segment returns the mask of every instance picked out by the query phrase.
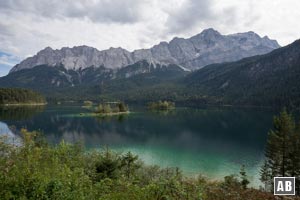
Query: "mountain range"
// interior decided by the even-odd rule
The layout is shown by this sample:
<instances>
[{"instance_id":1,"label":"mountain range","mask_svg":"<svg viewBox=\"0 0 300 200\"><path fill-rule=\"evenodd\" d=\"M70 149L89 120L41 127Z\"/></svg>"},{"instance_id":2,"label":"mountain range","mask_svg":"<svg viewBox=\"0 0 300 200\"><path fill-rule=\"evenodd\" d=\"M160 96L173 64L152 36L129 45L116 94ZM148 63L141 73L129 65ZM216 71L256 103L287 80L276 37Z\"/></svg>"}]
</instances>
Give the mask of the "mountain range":
<instances>
[{"instance_id":1,"label":"mountain range","mask_svg":"<svg viewBox=\"0 0 300 200\"><path fill-rule=\"evenodd\" d=\"M162 42L149 49L142 49L131 52L121 48L111 48L107 50L100 51L94 48L86 46L80 46L71 48L65 47L59 50L54 50L48 47L39 52L34 56L26 59L19 64L12 68L11 72L32 68L39 65L44 65L53 66L62 65L68 70L81 70L90 67L104 67L110 69L119 69L136 63L140 61L145 60L153 64L158 64L162 65L175 64L189 70L193 70L198 69L209 64L235 61L250 56L264 54L280 47L275 40L271 40L266 36L262 38L254 32L250 32L227 35L222 35L217 31L213 29L206 29L201 33L187 39L179 38L175 38L168 43Z\"/></svg>"},{"instance_id":2,"label":"mountain range","mask_svg":"<svg viewBox=\"0 0 300 200\"><path fill-rule=\"evenodd\" d=\"M152 52L150 57L140 57L140 60L131 60L136 51L129 53L128 59L119 58L114 53L116 49L101 51L88 47L64 48L60 50L54 50L47 48L31 58L26 59L14 67L6 77L0 78L0 87L22 87L34 89L43 93L50 99L95 100L123 100L129 102L145 102L163 99L195 104L216 104L272 106L280 106L291 105L300 106L300 85L297 80L300 75L300 39L289 45L280 48L276 41L270 40L266 37L262 38L252 32L222 36L216 31L209 29L189 39L174 39L169 43L161 43L148 50L136 50ZM188 60L187 55L194 55L186 48L180 48L181 55L185 55L185 60L173 53L171 57L166 56L167 60L161 58L166 52L159 54L161 59L153 56L160 45L167 45L168 52L173 52L171 42L182 40L181 46L192 43L191 41L196 38L205 43L207 48L202 47L201 56ZM227 40L236 40L231 47L225 45ZM61 52L71 50L72 57ZM110 61L112 53L118 61ZM82 60L78 62L66 62L72 60ZM257 38L257 43L253 40L249 38ZM204 59L209 65L203 64ZM127 50L117 49L117 52ZM98 56L105 55L106 59ZM247 57L245 52L251 56ZM90 54L89 50L95 53ZM195 42L193 48L196 49ZM83 61L87 63L81 65ZM89 49L86 53L85 49Z\"/></svg>"},{"instance_id":3,"label":"mountain range","mask_svg":"<svg viewBox=\"0 0 300 200\"><path fill-rule=\"evenodd\" d=\"M245 58L238 61L232 62L209 65L195 71L177 76L170 80L166 81L153 76L144 74L142 79L141 75L118 81L110 81L101 87L101 91L102 97L113 99L123 99L129 101L137 101L142 102L148 99L156 101L162 99L173 100L180 103L198 105L208 104L213 105L267 106L274 107L281 107L285 106L300 107L300 85L299 81L300 73L300 39L291 44L273 51L267 54ZM144 86L145 82L140 80L147 80L148 84Z\"/></svg>"}]
</instances>

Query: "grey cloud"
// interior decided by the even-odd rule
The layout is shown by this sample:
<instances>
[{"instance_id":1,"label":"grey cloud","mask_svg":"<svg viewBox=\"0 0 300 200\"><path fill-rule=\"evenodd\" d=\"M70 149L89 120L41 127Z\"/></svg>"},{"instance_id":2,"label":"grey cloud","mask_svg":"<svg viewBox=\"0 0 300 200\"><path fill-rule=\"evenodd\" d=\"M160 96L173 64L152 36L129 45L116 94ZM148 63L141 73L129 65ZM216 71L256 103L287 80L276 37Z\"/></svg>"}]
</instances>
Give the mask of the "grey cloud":
<instances>
[{"instance_id":1,"label":"grey cloud","mask_svg":"<svg viewBox=\"0 0 300 200\"><path fill-rule=\"evenodd\" d=\"M15 35L15 33L12 27L0 21L0 38L4 37L5 36L10 36Z\"/></svg>"},{"instance_id":2,"label":"grey cloud","mask_svg":"<svg viewBox=\"0 0 300 200\"><path fill-rule=\"evenodd\" d=\"M206 21L211 19L214 16L212 10L212 1L210 0L187 0L179 10L173 11L169 13L169 16L166 24L168 28L168 31L172 33L178 33L186 31L188 29L192 28L202 22L206 22Z\"/></svg>"},{"instance_id":3,"label":"grey cloud","mask_svg":"<svg viewBox=\"0 0 300 200\"><path fill-rule=\"evenodd\" d=\"M222 13L219 14L222 16L221 20L223 24L229 25L236 24L238 22L237 9L237 8L232 6L224 9L223 9Z\"/></svg>"},{"instance_id":4,"label":"grey cloud","mask_svg":"<svg viewBox=\"0 0 300 200\"><path fill-rule=\"evenodd\" d=\"M94 22L109 23L134 23L141 19L141 13L140 11L141 1L137 0L96 0L92 1L84 0L80 0L76 1L72 0L30 0L32 1L24 0L6 0L4 1L0 1L0 11L8 13L15 12L20 12L29 13L44 17L53 18L77 18L82 19L87 18Z\"/></svg>"}]
</instances>

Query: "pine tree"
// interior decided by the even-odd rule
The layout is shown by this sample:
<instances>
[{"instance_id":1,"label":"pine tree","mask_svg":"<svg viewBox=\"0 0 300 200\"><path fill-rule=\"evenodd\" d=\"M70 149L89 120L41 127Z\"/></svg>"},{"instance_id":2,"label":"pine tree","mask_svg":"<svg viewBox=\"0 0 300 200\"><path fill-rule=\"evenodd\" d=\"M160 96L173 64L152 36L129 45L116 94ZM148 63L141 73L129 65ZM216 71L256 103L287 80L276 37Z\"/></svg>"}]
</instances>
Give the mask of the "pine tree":
<instances>
[{"instance_id":1,"label":"pine tree","mask_svg":"<svg viewBox=\"0 0 300 200\"><path fill-rule=\"evenodd\" d=\"M128 179L132 176L130 175L133 174L136 169L140 167L138 163L135 162L138 161L138 156L133 155L131 152L127 152L129 153L126 153L123 157L121 161L122 165L124 168L125 174Z\"/></svg>"},{"instance_id":2,"label":"pine tree","mask_svg":"<svg viewBox=\"0 0 300 200\"><path fill-rule=\"evenodd\" d=\"M260 174L261 177L260 178L261 182L264 183L264 190L266 191L270 191L271 189L271 184L272 186L271 182L272 178L270 170L268 165L266 161L265 161L263 166L261 167Z\"/></svg>"},{"instance_id":3,"label":"pine tree","mask_svg":"<svg viewBox=\"0 0 300 200\"><path fill-rule=\"evenodd\" d=\"M289 153L289 157L291 160L290 162L291 164L288 169L290 172L290 176L295 177L296 177L295 182L296 180L296 192L299 196L300 194L300 123L297 124L296 130L292 136L292 140L291 147Z\"/></svg>"},{"instance_id":4,"label":"pine tree","mask_svg":"<svg viewBox=\"0 0 300 200\"><path fill-rule=\"evenodd\" d=\"M109 104L105 104L103 107L103 112L106 113L111 113L111 108Z\"/></svg>"},{"instance_id":5,"label":"pine tree","mask_svg":"<svg viewBox=\"0 0 300 200\"><path fill-rule=\"evenodd\" d=\"M247 177L247 175L245 169L245 165L242 165L240 172L241 184L243 189L247 189L248 184L250 183Z\"/></svg>"},{"instance_id":6,"label":"pine tree","mask_svg":"<svg viewBox=\"0 0 300 200\"><path fill-rule=\"evenodd\" d=\"M291 114L290 114L284 109L279 116L275 116L273 120L274 125L274 129L269 132L266 151L266 160L269 167L271 168L272 176L287 176L287 167L290 161L288 158L289 150L291 143L292 137L295 131L295 123Z\"/></svg>"},{"instance_id":7,"label":"pine tree","mask_svg":"<svg viewBox=\"0 0 300 200\"><path fill-rule=\"evenodd\" d=\"M116 105L118 106L119 112L124 112L128 111L127 107L126 106L123 102L120 102Z\"/></svg>"},{"instance_id":8,"label":"pine tree","mask_svg":"<svg viewBox=\"0 0 300 200\"><path fill-rule=\"evenodd\" d=\"M296 128L295 122L292 115L284 109L279 116L275 116L273 120L274 125L274 129L269 132L268 137L265 155L265 162L261 169L261 179L265 184L267 186L273 183L272 178L278 176L291 176L296 177L300 175L300 132L300 128ZM298 184L299 180L295 180ZM298 194L300 194L298 187ZM271 186L271 191L273 188Z\"/></svg>"}]
</instances>

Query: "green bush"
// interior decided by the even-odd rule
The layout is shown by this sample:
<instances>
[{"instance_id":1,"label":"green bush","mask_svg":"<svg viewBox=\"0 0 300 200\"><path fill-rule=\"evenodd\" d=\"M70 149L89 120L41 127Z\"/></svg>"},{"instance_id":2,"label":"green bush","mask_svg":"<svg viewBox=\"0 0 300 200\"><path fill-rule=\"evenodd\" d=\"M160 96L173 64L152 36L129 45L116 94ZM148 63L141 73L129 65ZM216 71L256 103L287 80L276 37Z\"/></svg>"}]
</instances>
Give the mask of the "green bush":
<instances>
[{"instance_id":1,"label":"green bush","mask_svg":"<svg viewBox=\"0 0 300 200\"><path fill-rule=\"evenodd\" d=\"M93 102L91 101L85 101L83 102L84 106L85 107L89 107L93 106Z\"/></svg>"},{"instance_id":2,"label":"green bush","mask_svg":"<svg viewBox=\"0 0 300 200\"><path fill-rule=\"evenodd\" d=\"M202 199L206 200L237 199L275 199L271 193L262 192L258 190L243 188L243 182L233 176L229 176L222 182L211 182L201 176L197 178L188 178L184 177L178 168L164 168L162 169L157 166L147 166L135 155L129 152L125 154L120 154L107 149L96 151L86 151L81 144L68 144L63 141L59 144L54 146L49 145L41 138L37 132L29 132L24 129L22 131L23 136L21 144L17 146L9 143L4 137L0 139L0 195L1 199L67 199L80 199L121 200L125 199L130 200L191 200ZM245 174L241 173L241 179L245 178Z\"/></svg>"},{"instance_id":3,"label":"green bush","mask_svg":"<svg viewBox=\"0 0 300 200\"><path fill-rule=\"evenodd\" d=\"M166 101L157 101L159 102L154 102L148 103L148 109L153 110L168 110L173 109L175 108L175 104L174 102Z\"/></svg>"},{"instance_id":4,"label":"green bush","mask_svg":"<svg viewBox=\"0 0 300 200\"><path fill-rule=\"evenodd\" d=\"M123 112L127 112L128 110L128 106L126 106L123 102L119 102L115 104L114 104L107 103L99 104L97 108L96 106L95 113L102 114L116 113Z\"/></svg>"}]
</instances>

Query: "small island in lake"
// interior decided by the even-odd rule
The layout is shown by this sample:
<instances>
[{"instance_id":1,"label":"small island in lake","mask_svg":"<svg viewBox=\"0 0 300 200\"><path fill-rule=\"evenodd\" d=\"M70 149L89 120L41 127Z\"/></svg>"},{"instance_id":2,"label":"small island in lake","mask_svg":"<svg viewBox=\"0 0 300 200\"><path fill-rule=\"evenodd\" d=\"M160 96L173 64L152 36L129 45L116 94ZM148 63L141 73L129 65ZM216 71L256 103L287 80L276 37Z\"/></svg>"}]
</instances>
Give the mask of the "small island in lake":
<instances>
[{"instance_id":1,"label":"small island in lake","mask_svg":"<svg viewBox=\"0 0 300 200\"><path fill-rule=\"evenodd\" d=\"M88 108L89 109L90 107L91 109L94 103L91 101L88 100L83 102L83 106L81 107L86 108Z\"/></svg>"},{"instance_id":2,"label":"small island in lake","mask_svg":"<svg viewBox=\"0 0 300 200\"><path fill-rule=\"evenodd\" d=\"M44 97L40 94L31 90L26 89L12 88L0 88L0 105L9 106L7 105L12 105L16 106L21 105L45 105L46 103L46 101Z\"/></svg>"},{"instance_id":3,"label":"small island in lake","mask_svg":"<svg viewBox=\"0 0 300 200\"><path fill-rule=\"evenodd\" d=\"M161 111L175 109L175 103L170 101L159 101L157 102L152 102L148 103L148 106L147 106L149 110L154 110Z\"/></svg>"},{"instance_id":4,"label":"small island in lake","mask_svg":"<svg viewBox=\"0 0 300 200\"><path fill-rule=\"evenodd\" d=\"M83 108L84 107L92 111L91 113L82 113L79 115L84 116L101 116L99 117L105 116L120 115L125 114L129 114L129 109L127 105L124 104L126 103L120 102L116 102L100 103L98 106L94 107L93 106L93 102L89 101L86 101L85 100Z\"/></svg>"}]
</instances>

